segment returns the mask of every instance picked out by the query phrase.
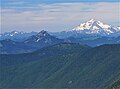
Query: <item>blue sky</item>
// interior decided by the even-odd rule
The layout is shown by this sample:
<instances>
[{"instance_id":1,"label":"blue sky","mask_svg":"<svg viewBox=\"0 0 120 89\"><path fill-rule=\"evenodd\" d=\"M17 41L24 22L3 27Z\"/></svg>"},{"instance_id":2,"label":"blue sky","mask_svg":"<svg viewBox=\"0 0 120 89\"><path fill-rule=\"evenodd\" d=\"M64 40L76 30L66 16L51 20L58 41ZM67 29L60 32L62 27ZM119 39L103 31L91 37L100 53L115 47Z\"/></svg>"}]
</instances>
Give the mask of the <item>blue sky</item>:
<instances>
[{"instance_id":1,"label":"blue sky","mask_svg":"<svg viewBox=\"0 0 120 89\"><path fill-rule=\"evenodd\" d=\"M14 2L22 1L26 1L32 3L58 3L71 2L119 2L119 0L1 0L1 1L6 3L7 2L16 1Z\"/></svg>"},{"instance_id":2,"label":"blue sky","mask_svg":"<svg viewBox=\"0 0 120 89\"><path fill-rule=\"evenodd\" d=\"M2 0L1 3L1 26L1 32L5 32L14 30L23 31L28 31L26 32L35 31L39 31L43 29L49 31L66 31L70 30L81 23L89 20L92 18L99 20L105 23L110 24L114 26L119 26L119 22L120 20L119 15L120 17L120 4L119 0Z\"/></svg>"}]
</instances>

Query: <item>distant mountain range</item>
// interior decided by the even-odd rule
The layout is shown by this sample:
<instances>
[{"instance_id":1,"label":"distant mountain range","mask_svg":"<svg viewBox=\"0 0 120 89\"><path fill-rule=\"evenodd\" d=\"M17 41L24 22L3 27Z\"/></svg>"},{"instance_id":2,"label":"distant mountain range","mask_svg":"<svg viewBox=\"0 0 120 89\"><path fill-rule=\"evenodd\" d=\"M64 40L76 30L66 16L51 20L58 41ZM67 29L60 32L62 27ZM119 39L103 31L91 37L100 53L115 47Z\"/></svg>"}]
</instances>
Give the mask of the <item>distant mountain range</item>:
<instances>
[{"instance_id":1,"label":"distant mountain range","mask_svg":"<svg viewBox=\"0 0 120 89\"><path fill-rule=\"evenodd\" d=\"M55 32L50 32L48 33L58 38L62 38L63 39L71 37L79 38L84 37L97 36L102 37L100 36L105 37L116 37L120 36L120 26L117 27L105 24L105 23L98 21L94 19L92 19L84 23L82 23L78 26L74 28L69 30L70 31ZM15 31L11 31L13 32L8 32L1 34L0 35L0 40L10 39L16 41L21 41L25 40L31 36L34 35L38 34L38 32L30 32L30 33Z\"/></svg>"},{"instance_id":2,"label":"distant mountain range","mask_svg":"<svg viewBox=\"0 0 120 89\"><path fill-rule=\"evenodd\" d=\"M120 44L120 37L109 37L93 36L83 37L79 38L71 37L64 39L60 39L51 35L46 32L46 31L43 30L35 35L33 35L29 37L25 40L21 41L14 41L10 39L1 40L0 43L0 54L12 54L25 53L32 52L38 49L40 49L44 47L50 46L55 44L64 43L76 43L85 44L89 46L93 47L105 44Z\"/></svg>"},{"instance_id":3,"label":"distant mountain range","mask_svg":"<svg viewBox=\"0 0 120 89\"><path fill-rule=\"evenodd\" d=\"M75 43L79 43L88 45L92 47L99 46L105 44L120 44L120 36L118 37L103 37L95 36L91 36L89 37L84 37L78 38L70 37L66 39L66 42Z\"/></svg>"},{"instance_id":4,"label":"distant mountain range","mask_svg":"<svg viewBox=\"0 0 120 89\"><path fill-rule=\"evenodd\" d=\"M114 89L113 86L116 86L115 89L120 89L116 87L120 86L119 85L119 81L114 84L113 85L113 81L117 81L116 78L120 76L120 44L104 45L97 47L92 48L88 46L84 45L69 43L61 43L63 44L59 44L51 46L29 53L12 55L8 55L4 54L0 55L0 75L1 73L0 80L0 88L4 89L5 88L32 88L49 89L47 88L56 89L60 89L64 88L75 89ZM111 88L109 88L109 87L112 83Z\"/></svg>"},{"instance_id":5,"label":"distant mountain range","mask_svg":"<svg viewBox=\"0 0 120 89\"><path fill-rule=\"evenodd\" d=\"M20 42L27 39L28 38L33 35L36 35L38 33L36 32L32 32L28 33L21 31L22 32L18 31L14 31L10 32L5 32L4 34L0 34L0 40L10 39L14 41L19 41Z\"/></svg>"},{"instance_id":6,"label":"distant mountain range","mask_svg":"<svg viewBox=\"0 0 120 89\"><path fill-rule=\"evenodd\" d=\"M57 44L64 42L64 40L59 39L50 35L45 31L42 31L37 34L32 36L31 36L27 39L24 41L20 42L14 41L10 39L1 40L0 43L0 54L12 54L25 53L34 51L38 49L52 45Z\"/></svg>"},{"instance_id":7,"label":"distant mountain range","mask_svg":"<svg viewBox=\"0 0 120 89\"><path fill-rule=\"evenodd\" d=\"M34 51L38 49L56 44L67 42L65 43L78 43L87 45L92 47L99 46L105 44L120 44L120 27L114 27L110 25L105 24L99 21L94 20L96 19L91 19L91 20L81 24L77 27L76 27L69 31L57 32L56 33L50 32L49 33L43 30L38 33L36 32L30 32L30 33L14 31L10 32L6 32L6 33L0 35L0 54L8 54L21 53L25 53Z\"/></svg>"}]
</instances>

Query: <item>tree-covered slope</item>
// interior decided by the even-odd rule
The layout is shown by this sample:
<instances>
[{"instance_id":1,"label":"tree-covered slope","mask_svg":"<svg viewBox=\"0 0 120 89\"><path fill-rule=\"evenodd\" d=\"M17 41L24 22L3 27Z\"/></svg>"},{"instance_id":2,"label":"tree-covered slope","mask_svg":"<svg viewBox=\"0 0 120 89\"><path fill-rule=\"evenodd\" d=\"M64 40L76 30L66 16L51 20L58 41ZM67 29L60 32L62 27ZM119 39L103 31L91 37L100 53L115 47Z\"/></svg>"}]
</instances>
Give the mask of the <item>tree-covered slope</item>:
<instances>
[{"instance_id":1,"label":"tree-covered slope","mask_svg":"<svg viewBox=\"0 0 120 89\"><path fill-rule=\"evenodd\" d=\"M0 55L1 56L0 59L1 62L0 63L1 68L0 75L1 73L0 80L1 80L0 83L2 88L16 88L32 87L32 83L36 84L41 82L50 76L61 68L68 63L72 61L69 59L73 56L71 55L78 52L82 54L84 52L88 49L90 49L90 47L78 44L74 44L64 43L65 44L61 44L52 46L45 48L39 50L34 52L34 53L23 54L11 55ZM65 55L67 54L68 56Z\"/></svg>"},{"instance_id":2,"label":"tree-covered slope","mask_svg":"<svg viewBox=\"0 0 120 89\"><path fill-rule=\"evenodd\" d=\"M112 79L120 73L120 55L120 45L102 45L104 46L97 47L90 50L89 50L82 55L77 54L73 59L76 60L71 63L71 64L64 67L49 78L45 80L41 83L37 85L37 87L41 87L42 86L48 88L46 87L51 87L52 89L53 85L55 88L63 87L61 88L78 88L85 89L90 88L94 89L99 88L97 89L101 88L103 89L110 83L111 79ZM60 81L57 81L58 80Z\"/></svg>"},{"instance_id":3,"label":"tree-covered slope","mask_svg":"<svg viewBox=\"0 0 120 89\"><path fill-rule=\"evenodd\" d=\"M120 54L120 45L105 45L93 48L91 48L87 46L76 44L59 44L61 45L56 45L46 48L42 49L44 50L39 50L35 52L30 54L10 55L1 55L2 59L1 59L4 64L1 64L0 71L1 76L0 77L0 87L3 88L38 88L43 89L50 88L54 88L58 89L63 88L67 88L72 89L70 88L87 89L97 89L101 88L103 89L107 87L110 83L112 79L120 74ZM13 63L12 62L17 60L17 62ZM28 60L30 61L25 62L24 60ZM20 60L23 60L21 63Z\"/></svg>"},{"instance_id":4,"label":"tree-covered slope","mask_svg":"<svg viewBox=\"0 0 120 89\"><path fill-rule=\"evenodd\" d=\"M77 52L81 53L89 49L91 49L91 47L85 45L70 43L62 43L60 44L51 46L44 48L41 49L31 53L15 54L0 54L0 66L5 66L9 65L18 64L29 62L39 60L46 58L49 59L47 58L54 56L54 57L57 56L63 55L61 56L68 54L66 55L74 53L79 53Z\"/></svg>"}]
</instances>

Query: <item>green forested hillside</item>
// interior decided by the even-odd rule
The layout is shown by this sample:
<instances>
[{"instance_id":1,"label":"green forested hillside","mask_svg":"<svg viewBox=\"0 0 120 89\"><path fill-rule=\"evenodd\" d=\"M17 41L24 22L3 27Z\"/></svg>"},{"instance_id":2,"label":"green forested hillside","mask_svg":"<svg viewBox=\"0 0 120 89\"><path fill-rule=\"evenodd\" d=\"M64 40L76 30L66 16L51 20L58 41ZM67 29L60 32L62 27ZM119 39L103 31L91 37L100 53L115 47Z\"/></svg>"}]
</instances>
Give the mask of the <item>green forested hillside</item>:
<instances>
[{"instance_id":1,"label":"green forested hillside","mask_svg":"<svg viewBox=\"0 0 120 89\"><path fill-rule=\"evenodd\" d=\"M93 48L86 46L78 44L69 44L65 43L67 44L61 44L52 46L29 54L9 55L0 55L1 57L0 62L1 60L0 69L0 75L1 73L0 80L0 87L3 88L38 88L43 89L50 88L54 88L58 89L63 88L67 88L72 89L70 88L87 89L103 89L107 87L115 77L119 75L120 73L120 45L105 45Z\"/></svg>"},{"instance_id":2,"label":"green forested hillside","mask_svg":"<svg viewBox=\"0 0 120 89\"><path fill-rule=\"evenodd\" d=\"M91 47L84 45L79 44L67 43L63 43L61 44L55 45L41 49L37 51L31 53L17 54L0 54L0 66L16 65L17 64L26 63L38 60L45 59L45 58L48 59L51 57L53 57L57 56L57 57L71 54L82 53L87 50L90 49L91 49Z\"/></svg>"}]
</instances>

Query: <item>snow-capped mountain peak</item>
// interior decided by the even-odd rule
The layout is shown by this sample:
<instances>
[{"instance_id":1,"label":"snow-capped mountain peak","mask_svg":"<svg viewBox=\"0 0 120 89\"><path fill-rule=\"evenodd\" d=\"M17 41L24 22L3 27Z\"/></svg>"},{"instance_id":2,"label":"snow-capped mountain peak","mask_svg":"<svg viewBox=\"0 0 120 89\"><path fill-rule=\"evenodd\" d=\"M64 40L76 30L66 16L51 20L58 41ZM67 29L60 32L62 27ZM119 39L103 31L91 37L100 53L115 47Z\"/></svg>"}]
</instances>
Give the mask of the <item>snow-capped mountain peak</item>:
<instances>
[{"instance_id":1,"label":"snow-capped mountain peak","mask_svg":"<svg viewBox=\"0 0 120 89\"><path fill-rule=\"evenodd\" d=\"M97 29L107 29L111 27L111 26L103 23L94 19L92 19L90 20L85 23L80 24L79 26L73 29L74 30L81 30L90 29L88 30L92 29L90 30Z\"/></svg>"},{"instance_id":2,"label":"snow-capped mountain peak","mask_svg":"<svg viewBox=\"0 0 120 89\"><path fill-rule=\"evenodd\" d=\"M73 29L73 31L84 31L84 33L89 34L93 34L91 33L96 34L105 34L103 35L107 34L108 35L114 33L118 31L120 31L120 29L116 27L114 27L110 25L108 25L100 21L94 20L96 19L92 19L86 22L81 24Z\"/></svg>"}]
</instances>

